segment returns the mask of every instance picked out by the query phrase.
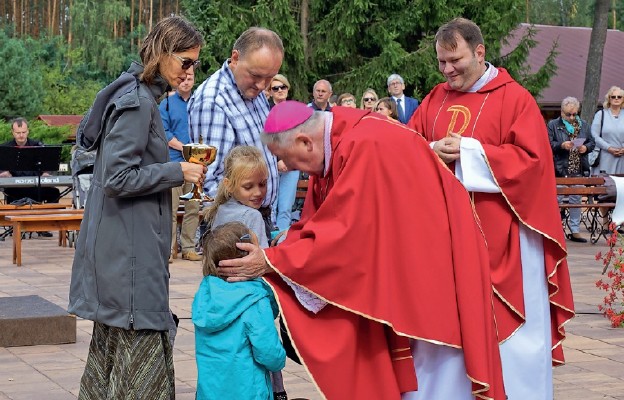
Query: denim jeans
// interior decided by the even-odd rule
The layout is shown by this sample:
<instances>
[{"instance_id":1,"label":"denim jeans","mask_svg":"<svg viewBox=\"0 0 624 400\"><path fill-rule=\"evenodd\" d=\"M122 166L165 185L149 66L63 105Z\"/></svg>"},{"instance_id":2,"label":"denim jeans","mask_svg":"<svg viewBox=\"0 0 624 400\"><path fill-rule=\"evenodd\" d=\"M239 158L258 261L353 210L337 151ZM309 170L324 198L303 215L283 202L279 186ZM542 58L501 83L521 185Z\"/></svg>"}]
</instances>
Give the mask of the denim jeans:
<instances>
[{"instance_id":1,"label":"denim jeans","mask_svg":"<svg viewBox=\"0 0 624 400\"><path fill-rule=\"evenodd\" d=\"M571 233L579 233L580 229L581 212L581 208L569 208L569 225ZM581 204L581 195L568 195L568 204ZM560 204L563 200L564 196L558 196L558 201ZM575 185L575 187L584 187L581 185ZM557 187L565 187L560 185Z\"/></svg>"},{"instance_id":2,"label":"denim jeans","mask_svg":"<svg viewBox=\"0 0 624 400\"><path fill-rule=\"evenodd\" d=\"M276 215L276 224L279 230L282 231L288 229L291 224L291 220L292 208L296 197L297 185L299 178L299 171L289 171L284 173L280 173L279 185L277 201L274 204L274 215Z\"/></svg>"}]
</instances>

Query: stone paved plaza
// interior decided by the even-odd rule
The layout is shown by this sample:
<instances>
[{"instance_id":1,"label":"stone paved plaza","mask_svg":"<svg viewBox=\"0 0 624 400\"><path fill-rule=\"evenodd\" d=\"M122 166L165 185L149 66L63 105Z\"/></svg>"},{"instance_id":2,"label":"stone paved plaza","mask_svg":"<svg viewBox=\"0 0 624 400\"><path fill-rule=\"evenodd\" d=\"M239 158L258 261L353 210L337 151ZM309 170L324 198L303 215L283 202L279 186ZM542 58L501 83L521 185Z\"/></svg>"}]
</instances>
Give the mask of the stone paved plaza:
<instances>
[{"instance_id":1,"label":"stone paved plaza","mask_svg":"<svg viewBox=\"0 0 624 400\"><path fill-rule=\"evenodd\" d=\"M555 369L555 398L561 400L624 399L624 329L613 329L597 311L596 307L603 295L594 287L601 268L594 258L596 252L605 249L604 245L568 243L577 317L567 325L568 338L564 343L567 365ZM79 382L87 354L93 323L79 319L77 323L77 342L73 344L0 348L0 400L12 399L18 400L45 399L49 400L76 399L78 392ZM12 238L0 243L0 297L13 296L37 295L64 308L67 304L73 248L58 248L56 233L54 238L34 238L23 241L22 268L12 265ZM181 320L174 351L177 399L193 399L197 379L194 355L193 327L190 317L192 297L201 278L200 263L177 259L171 266L171 307ZM284 372L285 384L290 398L322 399L304 368L289 361Z\"/></svg>"}]
</instances>

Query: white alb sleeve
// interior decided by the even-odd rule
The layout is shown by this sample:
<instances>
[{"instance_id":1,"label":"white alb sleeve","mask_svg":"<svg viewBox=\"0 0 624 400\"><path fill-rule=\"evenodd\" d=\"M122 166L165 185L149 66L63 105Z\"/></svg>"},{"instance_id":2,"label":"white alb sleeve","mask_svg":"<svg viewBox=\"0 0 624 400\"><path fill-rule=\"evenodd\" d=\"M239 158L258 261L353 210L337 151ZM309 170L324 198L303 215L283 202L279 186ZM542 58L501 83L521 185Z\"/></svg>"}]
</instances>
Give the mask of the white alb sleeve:
<instances>
[{"instance_id":1,"label":"white alb sleeve","mask_svg":"<svg viewBox=\"0 0 624 400\"><path fill-rule=\"evenodd\" d=\"M501 191L499 187L496 183L487 164L484 150L480 142L473 138L461 138L460 145L460 159L456 160L455 171L455 175L462 183L467 191L491 193L498 193Z\"/></svg>"}]
</instances>

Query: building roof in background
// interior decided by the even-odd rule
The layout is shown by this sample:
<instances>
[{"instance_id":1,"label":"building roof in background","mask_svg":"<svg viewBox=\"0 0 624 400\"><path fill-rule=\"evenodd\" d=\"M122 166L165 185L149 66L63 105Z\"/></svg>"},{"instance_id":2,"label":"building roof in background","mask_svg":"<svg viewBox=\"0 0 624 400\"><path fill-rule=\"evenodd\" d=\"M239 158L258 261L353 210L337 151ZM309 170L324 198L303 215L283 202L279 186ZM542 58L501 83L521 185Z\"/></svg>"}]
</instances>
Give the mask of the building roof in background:
<instances>
[{"instance_id":1,"label":"building roof in background","mask_svg":"<svg viewBox=\"0 0 624 400\"><path fill-rule=\"evenodd\" d=\"M82 119L83 115L40 115L36 118L43 121L49 126L56 126L71 125L78 126Z\"/></svg>"},{"instance_id":2,"label":"building roof in background","mask_svg":"<svg viewBox=\"0 0 624 400\"><path fill-rule=\"evenodd\" d=\"M549 87L543 90L540 96L537 100L541 108L559 108L562 100L568 96L573 96L582 101L584 86L587 57L592 29L585 27L570 27L539 25L534 25L536 32L534 39L538 42L536 47L530 50L528 61L532 72L537 71L545 62L554 42L558 43L556 60L557 68L556 75L551 78ZM624 71L620 65L624 52L624 32L616 30L608 30L603 57L600 87L597 101L602 104L604 96L609 88L614 85L624 87ZM505 56L515 47L530 25L523 23L512 33L513 37L508 38L509 44L503 46L501 53Z\"/></svg>"},{"instance_id":3,"label":"building roof in background","mask_svg":"<svg viewBox=\"0 0 624 400\"><path fill-rule=\"evenodd\" d=\"M70 133L65 142L76 142L76 132L79 125L84 115L39 115L36 119L41 120L49 126L59 126L70 125L71 129Z\"/></svg>"}]
</instances>

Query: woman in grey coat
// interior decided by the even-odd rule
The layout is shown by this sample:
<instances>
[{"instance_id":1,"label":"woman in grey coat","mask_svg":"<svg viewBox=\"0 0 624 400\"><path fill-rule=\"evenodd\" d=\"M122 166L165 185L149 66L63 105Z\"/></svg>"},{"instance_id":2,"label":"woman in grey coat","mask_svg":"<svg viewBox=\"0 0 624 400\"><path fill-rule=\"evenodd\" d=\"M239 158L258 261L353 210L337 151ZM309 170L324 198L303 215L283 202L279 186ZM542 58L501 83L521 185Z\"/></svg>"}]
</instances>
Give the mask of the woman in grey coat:
<instances>
[{"instance_id":1,"label":"woman in grey coat","mask_svg":"<svg viewBox=\"0 0 624 400\"><path fill-rule=\"evenodd\" d=\"M203 37L189 22L179 17L170 17L159 22L144 40L140 53L142 64L134 63L120 77L98 93L93 105L81 123L78 134L81 146L97 151L92 182L77 244L72 271L68 312L95 322L87 361L80 385L79 399L139 398L144 399L173 399L175 395L172 351L168 335L171 319L168 294L169 280L168 262L171 238L171 189L184 183L202 181L206 170L204 166L183 162L170 162L167 142L156 100L186 79L186 70L196 67Z\"/></svg>"},{"instance_id":2,"label":"woman in grey coat","mask_svg":"<svg viewBox=\"0 0 624 400\"><path fill-rule=\"evenodd\" d=\"M616 86L612 86L607 92L603 106L603 110L599 110L595 115L591 128L592 134L596 142L596 146L601 149L599 164L593 168L592 173L597 174L604 172L608 174L624 174L624 113L620 113L624 105L624 90Z\"/></svg>"}]
</instances>

